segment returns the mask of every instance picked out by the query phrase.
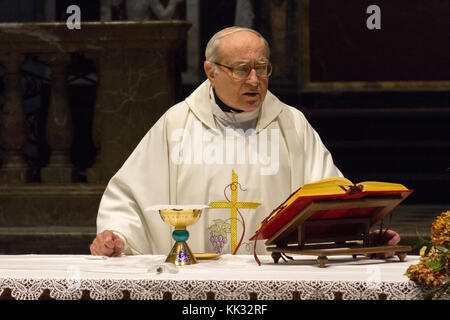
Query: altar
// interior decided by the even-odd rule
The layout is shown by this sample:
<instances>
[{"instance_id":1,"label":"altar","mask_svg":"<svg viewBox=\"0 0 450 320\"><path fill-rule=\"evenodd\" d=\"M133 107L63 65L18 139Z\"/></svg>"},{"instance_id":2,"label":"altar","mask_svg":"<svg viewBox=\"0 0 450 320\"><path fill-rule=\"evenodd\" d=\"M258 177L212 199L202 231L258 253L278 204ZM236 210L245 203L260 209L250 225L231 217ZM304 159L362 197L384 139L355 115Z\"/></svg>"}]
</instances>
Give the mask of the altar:
<instances>
[{"instance_id":1,"label":"altar","mask_svg":"<svg viewBox=\"0 0 450 320\"><path fill-rule=\"evenodd\" d=\"M261 266L257 265L252 255L234 255L226 254L214 260L199 260L198 264L177 267L171 264L164 263L166 256L158 255L125 256L113 258L99 257L84 255L0 255L0 299L34 300L41 299L72 300L84 299L105 300L254 300L407 300L422 299L428 290L410 280L404 275L409 265L418 264L419 256L409 256L401 263L397 257L386 260L380 260L346 256L330 257L326 268L317 267L315 256L294 256L295 260L281 261L276 265L269 254L260 256Z\"/></svg>"}]
</instances>

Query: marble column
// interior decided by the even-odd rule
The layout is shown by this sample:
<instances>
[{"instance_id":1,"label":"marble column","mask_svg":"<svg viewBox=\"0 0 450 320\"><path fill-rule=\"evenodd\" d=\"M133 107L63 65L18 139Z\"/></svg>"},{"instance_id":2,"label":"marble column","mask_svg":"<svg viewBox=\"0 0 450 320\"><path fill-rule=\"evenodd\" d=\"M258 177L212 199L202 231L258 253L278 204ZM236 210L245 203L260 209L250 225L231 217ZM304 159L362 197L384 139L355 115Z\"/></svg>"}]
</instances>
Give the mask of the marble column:
<instances>
[{"instance_id":1,"label":"marble column","mask_svg":"<svg viewBox=\"0 0 450 320\"><path fill-rule=\"evenodd\" d=\"M286 62L287 46L288 41L287 36L287 0L272 0L270 3L270 9L271 19L270 23L271 27L271 59L273 66L273 74L271 78L273 81L282 83L285 79L288 72L288 66Z\"/></svg>"},{"instance_id":2,"label":"marble column","mask_svg":"<svg viewBox=\"0 0 450 320\"><path fill-rule=\"evenodd\" d=\"M186 52L187 58L187 71L182 74L182 79L183 83L198 83L201 75L203 71L202 66L200 63L200 58L204 58L204 52L200 52L200 7L199 0L186 0L186 18L192 25L188 32L187 37L187 48Z\"/></svg>"},{"instance_id":3,"label":"marble column","mask_svg":"<svg viewBox=\"0 0 450 320\"><path fill-rule=\"evenodd\" d=\"M174 79L170 76L174 73L169 67L173 62L173 55L157 51L149 52L134 52L117 50L101 54L101 59L97 59L98 80L97 99L94 112L93 139L96 149L97 157L94 166L87 171L88 183L107 183L111 177L120 167L146 133L171 105L175 104Z\"/></svg>"},{"instance_id":4,"label":"marble column","mask_svg":"<svg viewBox=\"0 0 450 320\"><path fill-rule=\"evenodd\" d=\"M50 102L47 118L46 133L47 141L50 151L50 157L48 166L41 169L41 181L45 183L72 183L72 177L73 167L71 162L70 151L73 139L73 126L70 108L69 107L67 92L67 68L70 61L70 55L66 54L43 54L38 57L50 66L52 74L52 84Z\"/></svg>"},{"instance_id":5,"label":"marble column","mask_svg":"<svg viewBox=\"0 0 450 320\"><path fill-rule=\"evenodd\" d=\"M111 22L83 22L81 31L68 29L65 23L26 23L0 24L0 54L21 54L26 53L39 56L48 63L52 71L52 91L47 130L49 147L51 151L50 163L47 168L42 168L41 175L42 182L63 184L72 182L72 167L70 156L73 132L73 126L67 99L66 67L69 62L68 57L71 53L93 54L99 57L98 69L99 77L98 99L95 113L94 140L99 148L99 160L88 174L88 182L106 184L113 175L122 165L141 139L162 114L175 103L176 87L175 53L185 40L190 24L185 21L175 21Z\"/></svg>"},{"instance_id":6,"label":"marble column","mask_svg":"<svg viewBox=\"0 0 450 320\"><path fill-rule=\"evenodd\" d=\"M0 64L4 66L5 70L4 82L5 88L4 94L5 98L1 120L0 132L1 142L5 152L3 165L0 168L0 184L17 184L26 183L29 179L30 170L23 156L22 149L27 139L27 128L25 123L25 119L21 89L21 76L20 72L24 59L24 55L20 54L2 54L0 57Z\"/></svg>"},{"instance_id":7,"label":"marble column","mask_svg":"<svg viewBox=\"0 0 450 320\"><path fill-rule=\"evenodd\" d=\"M57 0L46 0L44 5L44 9L45 21L52 22L56 20L56 5L55 1Z\"/></svg>"},{"instance_id":8,"label":"marble column","mask_svg":"<svg viewBox=\"0 0 450 320\"><path fill-rule=\"evenodd\" d=\"M112 19L112 0L100 0L100 20L103 21L111 21Z\"/></svg>"},{"instance_id":9,"label":"marble column","mask_svg":"<svg viewBox=\"0 0 450 320\"><path fill-rule=\"evenodd\" d=\"M236 8L235 21L234 25L241 27L252 28L254 27L254 20L255 16L251 0L237 0L236 3Z\"/></svg>"},{"instance_id":10,"label":"marble column","mask_svg":"<svg viewBox=\"0 0 450 320\"><path fill-rule=\"evenodd\" d=\"M102 74L101 61L99 54L93 53L88 54L84 54L85 58L90 59L94 63L96 67L97 79L97 92L96 99L94 107L92 127L92 139L95 149L95 161L92 167L87 170L87 178L88 182L93 183L101 183L103 182L101 178L102 177L101 170L102 165L101 148L101 127L102 129L101 120L102 120L101 113L101 108L103 104L103 95L98 93L106 90L103 84L102 78Z\"/></svg>"}]
</instances>

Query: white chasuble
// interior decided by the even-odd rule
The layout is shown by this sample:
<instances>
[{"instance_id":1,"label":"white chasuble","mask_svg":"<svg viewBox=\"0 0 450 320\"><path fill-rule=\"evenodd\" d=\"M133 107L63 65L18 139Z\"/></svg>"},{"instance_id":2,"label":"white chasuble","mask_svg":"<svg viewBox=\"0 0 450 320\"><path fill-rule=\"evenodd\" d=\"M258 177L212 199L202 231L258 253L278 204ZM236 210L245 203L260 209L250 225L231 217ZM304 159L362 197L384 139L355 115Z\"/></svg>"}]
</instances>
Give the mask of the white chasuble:
<instances>
[{"instance_id":1,"label":"white chasuble","mask_svg":"<svg viewBox=\"0 0 450 320\"><path fill-rule=\"evenodd\" d=\"M114 230L126 239L126 254L168 254L174 242L171 236L173 228L163 222L157 211L150 210L151 205L176 205L221 203L233 200L243 203L261 203L255 208L240 208L234 217L230 208L205 208L199 221L187 228L190 235L188 243L193 252L231 253L239 244L238 254L249 254L253 252L253 242L249 241L260 222L292 193L304 184L330 177L342 175L334 164L331 156L319 137L300 111L282 103L268 91L258 116L255 129L233 131L217 128L210 99L211 86L208 80L201 85L184 101L170 108L147 133L118 172L112 177L102 198L97 219L97 231ZM256 252L260 254L267 253L261 240L257 245Z\"/></svg>"}]
</instances>

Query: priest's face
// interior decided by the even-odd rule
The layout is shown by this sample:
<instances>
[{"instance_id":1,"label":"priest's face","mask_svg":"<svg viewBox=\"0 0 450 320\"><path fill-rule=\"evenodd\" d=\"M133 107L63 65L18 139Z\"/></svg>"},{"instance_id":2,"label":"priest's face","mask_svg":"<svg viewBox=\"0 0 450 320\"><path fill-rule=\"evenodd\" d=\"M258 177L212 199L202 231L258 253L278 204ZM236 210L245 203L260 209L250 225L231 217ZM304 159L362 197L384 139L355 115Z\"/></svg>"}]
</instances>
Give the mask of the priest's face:
<instances>
[{"instance_id":1,"label":"priest's face","mask_svg":"<svg viewBox=\"0 0 450 320\"><path fill-rule=\"evenodd\" d=\"M221 39L219 45L219 61L214 61L219 72L215 73L212 62L205 61L205 71L215 90L216 95L227 105L238 110L249 111L255 110L261 106L267 93L268 85L268 77L257 76L255 67L260 66L268 63L266 49L263 40L253 33L246 31L239 31L226 36ZM250 66L251 70L247 77L236 77L240 73L245 75L245 69Z\"/></svg>"}]
</instances>

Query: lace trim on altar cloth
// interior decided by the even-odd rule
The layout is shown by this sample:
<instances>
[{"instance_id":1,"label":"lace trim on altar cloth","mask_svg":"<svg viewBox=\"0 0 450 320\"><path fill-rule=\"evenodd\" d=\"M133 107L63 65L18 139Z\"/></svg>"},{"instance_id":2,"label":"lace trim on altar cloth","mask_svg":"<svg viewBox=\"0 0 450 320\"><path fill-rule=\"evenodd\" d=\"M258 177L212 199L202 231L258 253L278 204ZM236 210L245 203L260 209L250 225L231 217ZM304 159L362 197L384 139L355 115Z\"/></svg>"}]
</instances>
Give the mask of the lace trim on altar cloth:
<instances>
[{"instance_id":1,"label":"lace trim on altar cloth","mask_svg":"<svg viewBox=\"0 0 450 320\"><path fill-rule=\"evenodd\" d=\"M227 281L171 280L152 280L104 279L100 280L78 279L17 279L5 278L0 280L0 298L11 298L19 300L37 300L43 295L44 291L48 292L48 298L60 300L75 300L86 298L87 291L90 299L99 300L120 300L124 298L134 300L160 300L169 298L175 300L204 300L208 299L225 300L247 300L251 299L268 300L289 300L293 299L308 300L332 300L336 299L349 300L377 300L381 299L394 300L406 300L423 299L431 290L412 281L404 282L383 282L379 283L335 281L254 281L231 280ZM450 299L449 295L440 297L442 299ZM124 297L124 291L128 293Z\"/></svg>"}]
</instances>

